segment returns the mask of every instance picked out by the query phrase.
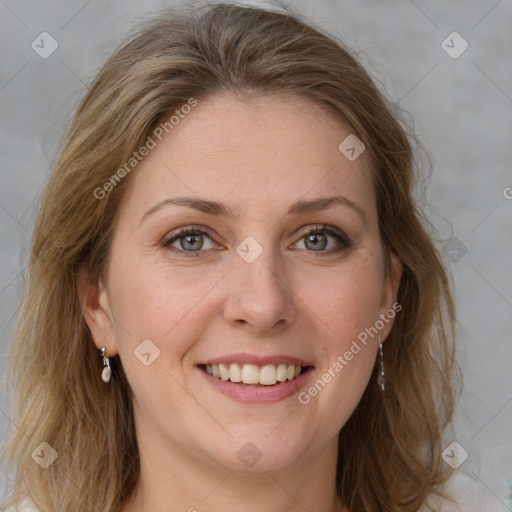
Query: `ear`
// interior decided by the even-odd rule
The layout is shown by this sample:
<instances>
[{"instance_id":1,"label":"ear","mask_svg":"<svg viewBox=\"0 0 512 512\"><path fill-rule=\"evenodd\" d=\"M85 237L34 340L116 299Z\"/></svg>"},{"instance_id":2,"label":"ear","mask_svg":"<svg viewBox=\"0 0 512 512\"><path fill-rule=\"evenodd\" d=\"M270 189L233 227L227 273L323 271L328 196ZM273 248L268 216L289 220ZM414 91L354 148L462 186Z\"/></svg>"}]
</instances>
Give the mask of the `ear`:
<instances>
[{"instance_id":1,"label":"ear","mask_svg":"<svg viewBox=\"0 0 512 512\"><path fill-rule=\"evenodd\" d=\"M118 351L114 333L114 323L106 288L100 278L97 283L91 282L89 275L86 269L80 269L77 284L77 290L79 301L82 307L82 313L92 335L94 343L100 351L102 347L106 347L105 355L109 357L116 355Z\"/></svg>"},{"instance_id":2,"label":"ear","mask_svg":"<svg viewBox=\"0 0 512 512\"><path fill-rule=\"evenodd\" d=\"M379 312L380 316L379 318L383 320L385 324L383 329L381 331L381 342L383 343L388 336L393 325L396 314L402 309L402 305L397 303L398 290L403 272L403 265L397 255L392 251L390 251L390 269L385 277L383 285L383 290Z\"/></svg>"}]
</instances>

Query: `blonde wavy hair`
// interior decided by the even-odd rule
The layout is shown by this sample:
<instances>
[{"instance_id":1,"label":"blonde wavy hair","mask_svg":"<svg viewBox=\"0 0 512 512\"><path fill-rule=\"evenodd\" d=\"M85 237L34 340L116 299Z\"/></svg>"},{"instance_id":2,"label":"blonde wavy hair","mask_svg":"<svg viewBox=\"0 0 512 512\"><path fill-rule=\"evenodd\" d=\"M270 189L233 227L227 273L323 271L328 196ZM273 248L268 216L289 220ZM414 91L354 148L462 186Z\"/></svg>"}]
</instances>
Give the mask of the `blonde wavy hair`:
<instances>
[{"instance_id":1,"label":"blonde wavy hair","mask_svg":"<svg viewBox=\"0 0 512 512\"><path fill-rule=\"evenodd\" d=\"M339 495L352 511L415 511L450 474L441 458L443 435L451 423L456 395L455 337L457 324L449 277L430 233L432 226L414 198L419 163L414 136L405 129L400 110L383 96L369 75L337 39L315 28L288 9L264 9L232 4L216 4L193 9L166 10L140 25L103 65L76 110L45 189L34 229L25 288L20 304L16 330L9 354L6 381L15 390L15 425L4 448L6 466L15 468L14 488L1 505L8 506L28 497L42 512L91 510L118 511L138 479L139 459L129 385L118 356L111 358L112 378L108 387L100 379L101 359L82 315L78 275L86 267L93 282L101 276L107 262L116 212L130 175L99 201L94 194L143 144L160 121L193 97L198 101L227 90L244 98L268 94L293 93L323 108L349 126L365 145L370 158L377 201L380 233L389 272L389 251L394 251L404 266L397 298L403 309L396 319L385 345L386 392L381 394L375 370L358 406L339 434L337 481ZM33 462L31 453L44 441L58 451L58 459L45 470Z\"/></svg>"}]
</instances>

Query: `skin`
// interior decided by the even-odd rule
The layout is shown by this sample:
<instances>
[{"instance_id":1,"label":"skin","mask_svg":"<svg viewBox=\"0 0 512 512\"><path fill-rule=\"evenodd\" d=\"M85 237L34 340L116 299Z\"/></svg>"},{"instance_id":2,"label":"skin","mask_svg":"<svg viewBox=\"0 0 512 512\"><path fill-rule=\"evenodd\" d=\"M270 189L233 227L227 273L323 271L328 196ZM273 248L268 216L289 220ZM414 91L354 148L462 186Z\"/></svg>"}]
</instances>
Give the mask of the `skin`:
<instances>
[{"instance_id":1,"label":"skin","mask_svg":"<svg viewBox=\"0 0 512 512\"><path fill-rule=\"evenodd\" d=\"M134 414L141 461L141 475L134 493L123 505L122 511L262 511L271 503L273 511L348 511L337 499L334 483L338 433L354 410L368 384L379 346L376 336L306 406L298 402L296 394L278 403L249 405L237 402L213 389L196 366L197 362L232 353L285 354L311 361L315 367L302 391L316 381L349 347L358 334L371 325L395 303L402 270L399 260L392 254L392 272L386 275L378 228L376 202L366 153L350 162L337 147L352 131L311 103L293 96L268 96L246 101L226 93L201 102L144 158L132 175L118 211L108 267L102 280L93 284L84 301L84 315L98 349L106 345L108 357L119 354L134 396ZM184 206L166 205L141 220L145 212L163 200L178 196L200 197L220 202L240 213L236 218L205 213ZM361 207L367 220L354 209L343 205L295 216L285 213L292 202L341 194ZM181 257L162 245L179 227L197 224L211 229L212 235L204 235L190 245L184 237L174 240L173 247L193 257ZM332 235L320 230L319 249L311 245L301 229L324 223L346 234L353 244L347 249ZM161 353L148 367L133 355L138 345L148 337ZM250 264L237 254L236 247L250 235L264 251ZM246 468L236 453L250 441L263 456L252 468ZM393 324L391 319L379 333L384 342Z\"/></svg>"}]
</instances>

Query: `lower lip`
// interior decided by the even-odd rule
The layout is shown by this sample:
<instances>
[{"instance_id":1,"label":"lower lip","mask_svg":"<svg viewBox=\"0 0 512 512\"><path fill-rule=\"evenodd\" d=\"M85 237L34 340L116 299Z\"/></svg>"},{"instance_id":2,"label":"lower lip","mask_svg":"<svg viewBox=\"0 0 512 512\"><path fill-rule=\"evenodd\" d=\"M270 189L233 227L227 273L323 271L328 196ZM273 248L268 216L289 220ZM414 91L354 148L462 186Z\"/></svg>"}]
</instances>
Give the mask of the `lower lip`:
<instances>
[{"instance_id":1,"label":"lower lip","mask_svg":"<svg viewBox=\"0 0 512 512\"><path fill-rule=\"evenodd\" d=\"M298 377L292 380L278 383L274 385L265 386L263 385L247 385L240 383L234 383L228 380L224 381L208 374L200 368L198 369L210 385L226 396L240 402L252 404L269 404L278 402L287 398L295 394L304 386L314 367L310 367Z\"/></svg>"}]
</instances>

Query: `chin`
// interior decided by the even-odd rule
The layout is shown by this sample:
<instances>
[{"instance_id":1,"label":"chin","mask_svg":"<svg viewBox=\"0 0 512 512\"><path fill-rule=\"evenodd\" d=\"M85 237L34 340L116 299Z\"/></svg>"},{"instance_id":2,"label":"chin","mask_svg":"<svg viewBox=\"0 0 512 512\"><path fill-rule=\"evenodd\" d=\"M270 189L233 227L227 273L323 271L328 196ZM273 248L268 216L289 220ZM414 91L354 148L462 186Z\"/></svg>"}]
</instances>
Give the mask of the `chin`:
<instances>
[{"instance_id":1,"label":"chin","mask_svg":"<svg viewBox=\"0 0 512 512\"><path fill-rule=\"evenodd\" d=\"M256 434L238 435L233 438L225 439L224 442L212 443L209 447L209 457L219 465L233 471L257 473L272 471L277 471L294 464L301 458L307 449L304 443L304 436L297 435L295 441L289 434L283 433L274 437L274 433L268 434L266 428L264 433ZM219 447L221 451L211 452L211 446Z\"/></svg>"}]
</instances>

